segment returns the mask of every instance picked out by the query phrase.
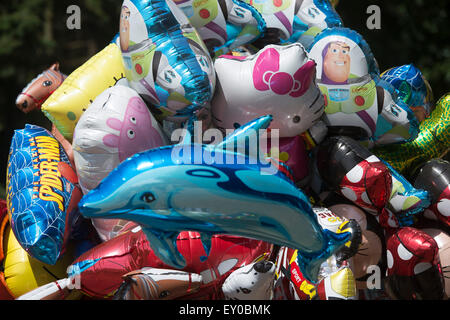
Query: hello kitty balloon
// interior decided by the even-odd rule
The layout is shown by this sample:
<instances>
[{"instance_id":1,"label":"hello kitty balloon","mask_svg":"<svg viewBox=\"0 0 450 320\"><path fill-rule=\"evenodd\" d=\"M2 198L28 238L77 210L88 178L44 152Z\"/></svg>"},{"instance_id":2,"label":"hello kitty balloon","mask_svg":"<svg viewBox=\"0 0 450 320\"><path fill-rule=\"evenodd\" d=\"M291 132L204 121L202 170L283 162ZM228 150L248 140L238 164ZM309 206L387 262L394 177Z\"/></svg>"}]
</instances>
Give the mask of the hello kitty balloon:
<instances>
[{"instance_id":1,"label":"hello kitty balloon","mask_svg":"<svg viewBox=\"0 0 450 320\"><path fill-rule=\"evenodd\" d=\"M225 129L236 128L258 117L269 114L274 117L270 127L279 129L280 137L294 137L304 132L313 126L322 116L324 109L324 100L319 88L315 83L316 69L316 63L310 59L302 44L295 43L286 46L274 45L268 45L253 55L247 56L236 56L224 55L215 60L215 66L218 82L216 86L216 93L211 103L212 119L216 127Z\"/></svg>"}]
</instances>

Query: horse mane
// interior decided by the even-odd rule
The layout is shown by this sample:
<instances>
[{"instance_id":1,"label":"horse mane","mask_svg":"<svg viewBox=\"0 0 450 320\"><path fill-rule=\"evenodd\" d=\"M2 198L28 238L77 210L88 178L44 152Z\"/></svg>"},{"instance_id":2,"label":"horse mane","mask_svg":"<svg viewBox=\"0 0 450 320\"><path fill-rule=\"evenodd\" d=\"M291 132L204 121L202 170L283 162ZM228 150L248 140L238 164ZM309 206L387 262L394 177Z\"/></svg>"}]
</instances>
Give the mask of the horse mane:
<instances>
[{"instance_id":1,"label":"horse mane","mask_svg":"<svg viewBox=\"0 0 450 320\"><path fill-rule=\"evenodd\" d=\"M22 92L26 92L35 81L41 77L45 75L43 74L48 70L46 70L42 72L36 76L36 77L29 81L29 82L26 86L22 91Z\"/></svg>"}]
</instances>

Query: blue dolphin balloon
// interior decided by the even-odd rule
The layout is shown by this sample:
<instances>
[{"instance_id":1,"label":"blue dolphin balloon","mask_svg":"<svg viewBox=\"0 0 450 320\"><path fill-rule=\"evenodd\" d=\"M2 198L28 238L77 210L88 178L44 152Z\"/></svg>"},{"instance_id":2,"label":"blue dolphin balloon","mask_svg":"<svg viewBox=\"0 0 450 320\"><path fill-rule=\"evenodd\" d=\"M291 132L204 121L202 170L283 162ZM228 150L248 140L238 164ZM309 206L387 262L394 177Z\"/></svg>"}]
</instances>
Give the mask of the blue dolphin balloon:
<instances>
[{"instance_id":1,"label":"blue dolphin balloon","mask_svg":"<svg viewBox=\"0 0 450 320\"><path fill-rule=\"evenodd\" d=\"M217 145L204 145L192 143L161 147L136 154L123 162L94 189L84 196L79 204L80 211L85 217L98 218L118 218L135 221L141 225L154 251L164 262L177 268L183 268L185 261L176 248L176 239L180 231L189 230L201 232L203 242L207 255L210 247L210 239L213 234L231 234L260 240L297 249L303 274L311 281L316 282L321 263L338 250L349 240L350 233L336 234L324 229L320 226L307 198L281 170L275 170L273 164L239 152L231 151L235 147L247 139L254 131L267 128L272 118L271 116L264 116L240 128Z\"/></svg>"}]
</instances>

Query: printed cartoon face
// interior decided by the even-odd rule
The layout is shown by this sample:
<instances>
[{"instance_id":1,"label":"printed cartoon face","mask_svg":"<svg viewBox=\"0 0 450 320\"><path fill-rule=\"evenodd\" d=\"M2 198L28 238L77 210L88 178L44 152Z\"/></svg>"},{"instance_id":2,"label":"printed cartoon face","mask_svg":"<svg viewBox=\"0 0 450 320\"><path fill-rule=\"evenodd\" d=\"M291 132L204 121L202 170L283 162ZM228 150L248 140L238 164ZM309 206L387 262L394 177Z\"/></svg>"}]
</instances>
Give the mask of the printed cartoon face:
<instances>
[{"instance_id":1,"label":"printed cartoon face","mask_svg":"<svg viewBox=\"0 0 450 320\"><path fill-rule=\"evenodd\" d=\"M320 119L324 110L324 99L314 80L316 76L316 63L310 59L300 44L294 44L287 46L279 46L273 45L267 46L254 55L246 57L223 56L215 60L215 69L218 77L216 92L211 103L214 125L220 129L230 129L235 128L258 117L269 114L273 116L270 129L279 129L280 137L293 137L306 131Z\"/></svg>"},{"instance_id":2,"label":"printed cartoon face","mask_svg":"<svg viewBox=\"0 0 450 320\"><path fill-rule=\"evenodd\" d=\"M225 299L236 300L266 300L272 297L273 280L275 275L275 263L266 260L262 260L257 262L244 266L234 271L225 281L222 287L222 290L225 296Z\"/></svg>"},{"instance_id":3,"label":"printed cartoon face","mask_svg":"<svg viewBox=\"0 0 450 320\"><path fill-rule=\"evenodd\" d=\"M323 72L328 78L334 82L339 83L343 83L347 81L349 77L350 73L350 55L349 57L350 48L347 44L343 42L337 41L329 44L328 49L324 58L323 65Z\"/></svg>"},{"instance_id":4,"label":"printed cartoon face","mask_svg":"<svg viewBox=\"0 0 450 320\"><path fill-rule=\"evenodd\" d=\"M100 181L122 161L136 153L167 144L167 140L153 116L140 96L135 91L128 87L117 85L106 90L96 98L80 119L74 131L73 150L75 163L79 177L79 183L85 193L96 187ZM102 166L102 170L97 169Z\"/></svg>"},{"instance_id":5,"label":"printed cartoon face","mask_svg":"<svg viewBox=\"0 0 450 320\"><path fill-rule=\"evenodd\" d=\"M140 97L134 96L129 101L125 113L124 120L122 121L116 118L109 118L107 121L107 125L111 128L120 131L119 136L112 134L107 134L103 139L105 145L118 148L119 154L119 160L121 162L138 151L160 146L164 144L160 134L152 125L152 118L144 102Z\"/></svg>"},{"instance_id":6,"label":"printed cartoon face","mask_svg":"<svg viewBox=\"0 0 450 320\"><path fill-rule=\"evenodd\" d=\"M120 18L120 46L123 51L127 51L129 46L130 34L130 25L129 21L130 15L130 11L128 7L123 5Z\"/></svg>"},{"instance_id":7,"label":"printed cartoon face","mask_svg":"<svg viewBox=\"0 0 450 320\"><path fill-rule=\"evenodd\" d=\"M66 76L61 73L59 69L59 63L55 63L49 68L40 74L27 85L18 96L16 100L16 104L17 108L25 113L27 113L40 107L51 94L61 85L64 80Z\"/></svg>"}]
</instances>

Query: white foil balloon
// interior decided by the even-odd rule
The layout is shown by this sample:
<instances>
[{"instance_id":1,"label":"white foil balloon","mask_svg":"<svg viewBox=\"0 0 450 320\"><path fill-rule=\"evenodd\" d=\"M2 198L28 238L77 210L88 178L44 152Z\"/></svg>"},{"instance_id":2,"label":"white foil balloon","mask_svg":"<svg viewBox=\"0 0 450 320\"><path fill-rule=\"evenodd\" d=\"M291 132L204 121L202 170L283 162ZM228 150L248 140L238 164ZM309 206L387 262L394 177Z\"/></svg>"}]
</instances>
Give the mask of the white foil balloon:
<instances>
[{"instance_id":1,"label":"white foil balloon","mask_svg":"<svg viewBox=\"0 0 450 320\"><path fill-rule=\"evenodd\" d=\"M84 194L94 188L122 161L136 153L169 144L159 125L150 112L143 100L133 89L122 85L118 85L107 89L96 98L80 119L75 128L72 146L74 155L74 159L80 186ZM113 237L125 227L126 223L122 221L105 221L96 218L93 222L102 240L107 240Z\"/></svg>"}]
</instances>

